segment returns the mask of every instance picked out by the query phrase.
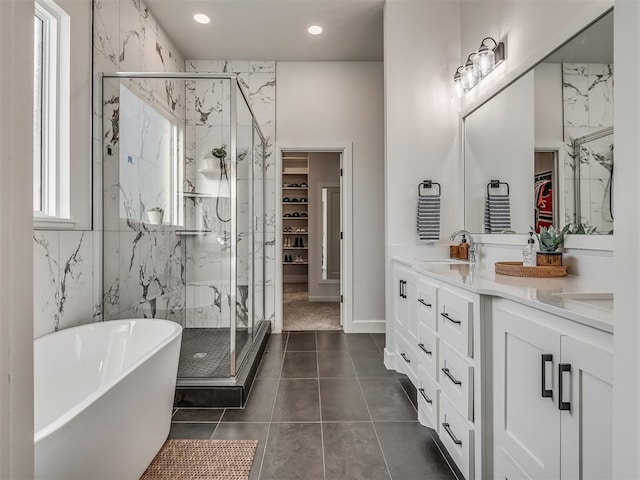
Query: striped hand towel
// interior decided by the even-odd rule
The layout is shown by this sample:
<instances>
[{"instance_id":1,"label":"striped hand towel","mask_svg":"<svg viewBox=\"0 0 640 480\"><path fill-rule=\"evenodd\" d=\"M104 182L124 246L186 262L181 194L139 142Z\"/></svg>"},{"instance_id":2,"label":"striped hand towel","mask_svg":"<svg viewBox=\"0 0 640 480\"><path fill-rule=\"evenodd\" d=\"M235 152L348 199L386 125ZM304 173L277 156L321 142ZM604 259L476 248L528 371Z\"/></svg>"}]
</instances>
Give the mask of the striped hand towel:
<instances>
[{"instance_id":1,"label":"striped hand towel","mask_svg":"<svg viewBox=\"0 0 640 480\"><path fill-rule=\"evenodd\" d=\"M440 239L440 195L418 195L417 218L417 232L420 241L435 241Z\"/></svg>"},{"instance_id":2,"label":"striped hand towel","mask_svg":"<svg viewBox=\"0 0 640 480\"><path fill-rule=\"evenodd\" d=\"M510 212L510 202L509 195L501 194L494 195L490 194L486 196L485 209L485 233L499 233L511 229Z\"/></svg>"}]
</instances>

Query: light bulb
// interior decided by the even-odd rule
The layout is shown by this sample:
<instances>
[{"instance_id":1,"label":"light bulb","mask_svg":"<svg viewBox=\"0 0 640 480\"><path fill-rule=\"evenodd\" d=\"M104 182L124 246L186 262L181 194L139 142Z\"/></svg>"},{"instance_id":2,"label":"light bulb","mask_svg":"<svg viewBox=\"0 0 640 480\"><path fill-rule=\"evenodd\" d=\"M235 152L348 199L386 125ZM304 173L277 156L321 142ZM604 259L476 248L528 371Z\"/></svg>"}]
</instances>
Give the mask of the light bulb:
<instances>
[{"instance_id":1,"label":"light bulb","mask_svg":"<svg viewBox=\"0 0 640 480\"><path fill-rule=\"evenodd\" d=\"M461 82L463 87L467 91L471 89L476 85L478 81L478 77L475 75L473 63L467 62L464 67L461 71Z\"/></svg>"},{"instance_id":2,"label":"light bulb","mask_svg":"<svg viewBox=\"0 0 640 480\"><path fill-rule=\"evenodd\" d=\"M321 26L317 25L313 25L308 28L308 33L312 35L318 35L322 33L323 32L323 28Z\"/></svg>"},{"instance_id":3,"label":"light bulb","mask_svg":"<svg viewBox=\"0 0 640 480\"><path fill-rule=\"evenodd\" d=\"M493 50L492 50L485 46L482 46L475 55L474 60L474 69L477 77L483 77L492 71L495 66L495 56Z\"/></svg>"},{"instance_id":4,"label":"light bulb","mask_svg":"<svg viewBox=\"0 0 640 480\"><path fill-rule=\"evenodd\" d=\"M453 82L453 93L455 97L460 98L462 97L465 91L465 89L462 84L462 79L461 74L457 73L454 75Z\"/></svg>"}]
</instances>

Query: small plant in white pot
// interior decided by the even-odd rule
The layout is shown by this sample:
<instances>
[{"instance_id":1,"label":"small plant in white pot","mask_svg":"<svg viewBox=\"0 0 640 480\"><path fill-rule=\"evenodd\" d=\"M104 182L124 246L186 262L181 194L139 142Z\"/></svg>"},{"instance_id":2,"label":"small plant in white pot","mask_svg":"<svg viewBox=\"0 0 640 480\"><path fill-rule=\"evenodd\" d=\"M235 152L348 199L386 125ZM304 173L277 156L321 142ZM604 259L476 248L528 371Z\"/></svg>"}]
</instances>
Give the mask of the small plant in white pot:
<instances>
[{"instance_id":1,"label":"small plant in white pot","mask_svg":"<svg viewBox=\"0 0 640 480\"><path fill-rule=\"evenodd\" d=\"M564 245L564 237L571 225L566 225L563 229L558 229L553 226L541 228L539 233L536 233L540 250L537 254L537 266L562 266L562 252L556 251Z\"/></svg>"},{"instance_id":2,"label":"small plant in white pot","mask_svg":"<svg viewBox=\"0 0 640 480\"><path fill-rule=\"evenodd\" d=\"M155 225L159 225L163 223L164 210L162 208L156 207L148 210L147 211L147 215L149 223Z\"/></svg>"}]
</instances>

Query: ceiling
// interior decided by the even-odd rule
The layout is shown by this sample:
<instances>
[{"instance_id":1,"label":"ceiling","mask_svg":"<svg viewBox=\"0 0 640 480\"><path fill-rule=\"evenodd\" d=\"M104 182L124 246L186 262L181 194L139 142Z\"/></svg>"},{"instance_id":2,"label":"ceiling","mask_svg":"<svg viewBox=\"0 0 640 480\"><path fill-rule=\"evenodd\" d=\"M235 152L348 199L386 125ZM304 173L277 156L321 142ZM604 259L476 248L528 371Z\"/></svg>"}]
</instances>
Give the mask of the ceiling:
<instances>
[{"instance_id":1,"label":"ceiling","mask_svg":"<svg viewBox=\"0 0 640 480\"><path fill-rule=\"evenodd\" d=\"M614 20L613 12L610 12L577 35L567 43L554 52L543 61L549 63L613 63L614 59L614 36L613 32Z\"/></svg>"},{"instance_id":2,"label":"ceiling","mask_svg":"<svg viewBox=\"0 0 640 480\"><path fill-rule=\"evenodd\" d=\"M383 57L383 0L147 0L147 4L162 27L187 60L226 60L327 61L381 61ZM206 25L197 24L193 19L194 13L204 13L213 19ZM325 29L321 35L313 36L307 32L307 27L318 24Z\"/></svg>"}]
</instances>

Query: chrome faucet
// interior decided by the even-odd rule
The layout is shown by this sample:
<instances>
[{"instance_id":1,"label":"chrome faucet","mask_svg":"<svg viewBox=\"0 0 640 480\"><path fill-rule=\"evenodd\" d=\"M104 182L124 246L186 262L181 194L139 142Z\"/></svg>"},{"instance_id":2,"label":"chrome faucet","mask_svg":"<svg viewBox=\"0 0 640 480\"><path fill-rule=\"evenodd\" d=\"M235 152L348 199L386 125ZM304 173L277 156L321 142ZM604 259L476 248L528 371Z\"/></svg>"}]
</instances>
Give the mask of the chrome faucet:
<instances>
[{"instance_id":1,"label":"chrome faucet","mask_svg":"<svg viewBox=\"0 0 640 480\"><path fill-rule=\"evenodd\" d=\"M464 235L464 236L468 237L469 249L469 257L468 259L470 263L476 263L476 246L473 240L473 237L471 233L463 229L453 232L450 237L450 240L453 241L460 235Z\"/></svg>"}]
</instances>

